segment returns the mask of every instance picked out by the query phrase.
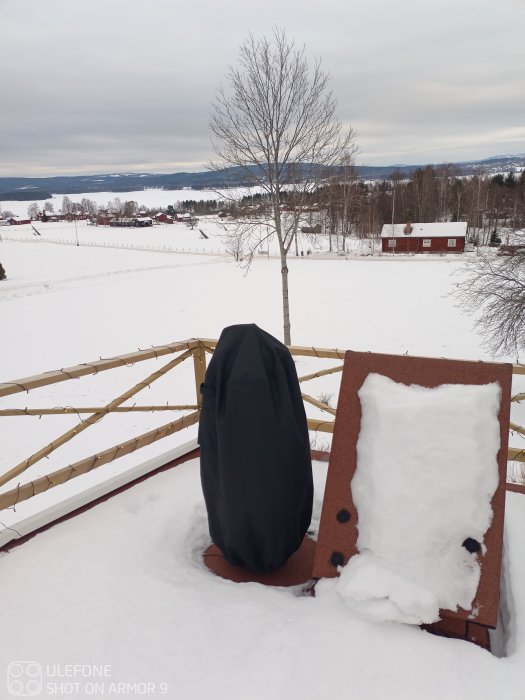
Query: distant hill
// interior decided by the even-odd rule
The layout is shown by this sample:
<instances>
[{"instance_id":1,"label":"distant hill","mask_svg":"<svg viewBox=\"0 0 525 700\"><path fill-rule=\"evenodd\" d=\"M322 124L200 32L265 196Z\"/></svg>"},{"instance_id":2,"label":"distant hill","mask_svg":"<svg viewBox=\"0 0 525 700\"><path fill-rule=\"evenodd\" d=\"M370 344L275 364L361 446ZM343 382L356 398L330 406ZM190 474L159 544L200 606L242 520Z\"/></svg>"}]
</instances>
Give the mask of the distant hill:
<instances>
[{"instance_id":1,"label":"distant hill","mask_svg":"<svg viewBox=\"0 0 525 700\"><path fill-rule=\"evenodd\" d=\"M470 175L476 170L481 169L488 174L504 173L511 172L520 172L525 170L525 153L519 154L496 156L480 160L465 161L453 163L460 175ZM435 164L405 165L375 166L362 166L358 167L359 174L364 179L384 179L390 177L393 171L399 171L404 175L408 176L417 169L426 167L426 165L432 165L436 167L443 164Z\"/></svg>"},{"instance_id":2,"label":"distant hill","mask_svg":"<svg viewBox=\"0 0 525 700\"><path fill-rule=\"evenodd\" d=\"M0 192L0 202L5 201L32 201L50 199L52 195L48 192L40 189L25 190L14 190L12 191ZM2 187L3 182L0 182L0 187ZM1 177L0 180L4 180Z\"/></svg>"},{"instance_id":3,"label":"distant hill","mask_svg":"<svg viewBox=\"0 0 525 700\"><path fill-rule=\"evenodd\" d=\"M0 178L0 201L16 200L29 201L49 198L51 194L74 194L96 192L127 192L153 188L161 188L167 190L179 190L184 188L199 189L234 186L242 184L241 172L239 168L230 168L216 172L210 171L190 173L157 174L145 173L121 173L101 175L92 175L33 178ZM525 170L525 153L521 154L498 156L481 160L460 162L454 164L461 175L471 174L475 169L481 168L491 175L500 172L520 172ZM370 180L389 178L394 170L407 177L416 169L424 167L428 164L412 165L401 164L384 166L357 166L358 173L363 179ZM308 164L303 164L304 168L313 167Z\"/></svg>"}]
</instances>

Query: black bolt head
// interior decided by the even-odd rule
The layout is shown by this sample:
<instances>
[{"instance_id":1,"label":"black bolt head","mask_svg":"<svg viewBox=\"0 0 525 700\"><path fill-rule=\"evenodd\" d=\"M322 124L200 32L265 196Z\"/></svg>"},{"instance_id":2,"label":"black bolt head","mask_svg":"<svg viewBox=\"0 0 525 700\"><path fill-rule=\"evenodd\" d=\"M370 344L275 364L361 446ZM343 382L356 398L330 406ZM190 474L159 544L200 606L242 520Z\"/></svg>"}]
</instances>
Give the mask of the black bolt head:
<instances>
[{"instance_id":1,"label":"black bolt head","mask_svg":"<svg viewBox=\"0 0 525 700\"><path fill-rule=\"evenodd\" d=\"M346 523L350 521L351 520L351 516L350 512L346 509L342 509L336 514L336 518L339 523Z\"/></svg>"},{"instance_id":2,"label":"black bolt head","mask_svg":"<svg viewBox=\"0 0 525 700\"><path fill-rule=\"evenodd\" d=\"M468 537L462 544L463 547L470 553L476 553L480 551L481 549L481 545L478 541L473 538Z\"/></svg>"},{"instance_id":3,"label":"black bolt head","mask_svg":"<svg viewBox=\"0 0 525 700\"><path fill-rule=\"evenodd\" d=\"M341 552L335 551L334 551L331 556L330 560L332 565L335 567L339 566L343 566L344 562L344 556Z\"/></svg>"}]
</instances>

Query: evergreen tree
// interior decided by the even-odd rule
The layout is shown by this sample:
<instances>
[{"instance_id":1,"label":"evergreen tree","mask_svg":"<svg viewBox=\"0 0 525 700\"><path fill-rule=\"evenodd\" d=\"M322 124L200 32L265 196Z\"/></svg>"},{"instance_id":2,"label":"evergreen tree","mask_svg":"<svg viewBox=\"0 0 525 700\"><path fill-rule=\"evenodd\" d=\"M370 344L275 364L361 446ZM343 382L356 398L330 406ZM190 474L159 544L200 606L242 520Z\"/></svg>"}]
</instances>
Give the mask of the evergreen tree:
<instances>
[{"instance_id":1,"label":"evergreen tree","mask_svg":"<svg viewBox=\"0 0 525 700\"><path fill-rule=\"evenodd\" d=\"M500 245L501 243L501 238L498 236L496 228L492 233L490 239L489 245L492 247L496 247Z\"/></svg>"}]
</instances>

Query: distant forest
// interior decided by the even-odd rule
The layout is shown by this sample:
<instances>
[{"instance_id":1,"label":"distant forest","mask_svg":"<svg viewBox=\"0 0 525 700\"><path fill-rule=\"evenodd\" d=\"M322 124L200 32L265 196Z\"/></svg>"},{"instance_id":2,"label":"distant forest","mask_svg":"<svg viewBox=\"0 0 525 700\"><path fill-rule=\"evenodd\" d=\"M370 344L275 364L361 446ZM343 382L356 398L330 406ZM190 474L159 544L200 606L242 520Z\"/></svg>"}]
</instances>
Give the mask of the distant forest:
<instances>
[{"instance_id":1,"label":"distant forest","mask_svg":"<svg viewBox=\"0 0 525 700\"><path fill-rule=\"evenodd\" d=\"M377 181L362 181L354 171L333 178L310 195L309 217L312 224L321 223L322 230L333 235L352 235L361 238L378 236L384 224L413 222L466 221L470 235L478 237L480 245L488 245L502 229L518 230L525 229L525 171L520 174L509 173L490 176L482 172L469 176L459 176L454 166L428 166L415 170L408 179L403 172L394 171L389 179ZM245 215L248 208L263 212L268 205L262 194L242 198L240 203L228 204L227 209L234 215ZM294 201L287 197L287 204L294 209Z\"/></svg>"},{"instance_id":2,"label":"distant forest","mask_svg":"<svg viewBox=\"0 0 525 700\"><path fill-rule=\"evenodd\" d=\"M481 246L497 240L498 233L504 229L517 230L525 229L525 172L490 175L480 172L470 176L461 176L453 165L418 168L408 177L400 171L394 171L389 179L374 181L362 181L354 169L329 179L313 193L309 195L306 210L307 224L314 225L321 224L321 230L329 234L365 238L378 236L384 224L414 222L467 221L470 237L477 237ZM266 215L270 203L262 193L242 197L239 201L217 202L213 200L189 200L177 203L182 209L201 215L218 213L236 217L251 215ZM285 194L285 204L293 210L297 203Z\"/></svg>"},{"instance_id":3,"label":"distant forest","mask_svg":"<svg viewBox=\"0 0 525 700\"><path fill-rule=\"evenodd\" d=\"M481 172L467 177L458 175L454 166L427 166L414 172L409 178L398 172L392 173L391 179L367 183L356 179L345 182L334 182L319 191L319 199L325 204L330 228L335 232L352 233L360 237L379 234L383 225L389 223L452 221L466 221L471 234L476 233L480 238L479 243L485 245L489 243L492 235L504 228L515 230L525 229L525 173L489 176Z\"/></svg>"}]
</instances>

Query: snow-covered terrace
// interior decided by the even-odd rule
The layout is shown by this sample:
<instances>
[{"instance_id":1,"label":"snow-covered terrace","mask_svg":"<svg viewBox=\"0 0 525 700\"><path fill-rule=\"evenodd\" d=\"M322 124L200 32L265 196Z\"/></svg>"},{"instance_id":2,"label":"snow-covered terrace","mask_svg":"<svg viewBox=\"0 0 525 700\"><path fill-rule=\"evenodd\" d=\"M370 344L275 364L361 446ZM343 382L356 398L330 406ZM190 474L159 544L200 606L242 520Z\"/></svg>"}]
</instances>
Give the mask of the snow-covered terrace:
<instances>
[{"instance_id":1,"label":"snow-covered terrace","mask_svg":"<svg viewBox=\"0 0 525 700\"><path fill-rule=\"evenodd\" d=\"M131 697L166 695L171 698L309 698L351 696L375 699L392 698L523 698L525 683L525 496L516 485L507 492L501 622L492 639L493 654L467 642L436 637L413 625L372 623L347 607L331 581L324 581L313 598L302 596L302 587L280 588L251 583L237 584L214 576L204 565L202 555L210 542L200 481L198 457L193 456L195 441L191 442L110 479L102 477L104 466L19 504L18 530L22 535L94 499L92 504L4 553L2 570L4 647L2 656L9 662L35 660L41 669L43 694L84 697L93 696L96 682L99 694L119 694ZM2 385L3 393L36 387L53 378L69 383L67 375L101 373L102 366L94 362L48 374L46 378L26 378ZM311 532L317 533L328 463L314 461L315 498ZM188 362L193 362L195 384L199 382L205 367L200 364L204 349L211 352L216 341L204 340L189 348ZM296 348L298 355L339 359L343 351ZM331 416L324 420L312 419L309 426L330 431ZM138 359L136 354L121 361L99 360L116 368ZM164 362L169 351L156 348L148 351ZM170 468L159 471L158 467L177 457L183 458ZM149 473L148 479L136 481L123 490L116 488ZM83 478L91 479L89 490L81 486ZM103 668L104 677L93 678ZM179 354L185 349L174 343Z\"/></svg>"},{"instance_id":2,"label":"snow-covered terrace","mask_svg":"<svg viewBox=\"0 0 525 700\"><path fill-rule=\"evenodd\" d=\"M509 624L505 631L506 658L499 658L470 643L437 637L410 625L371 623L350 610L329 584L315 598L302 596L300 588L272 588L253 583L237 584L214 576L203 564L202 553L210 541L200 483L198 459L194 459L147 480L54 527L3 556L3 657L7 660L37 660L43 669L44 687L60 696L56 683L77 682L81 690L75 696L86 698L89 681L103 681L107 695L112 683L126 683L128 697L141 697L137 683L149 683L149 695L173 698L284 699L298 700L347 696L377 700L386 698L421 699L523 699L525 658L525 495L507 493L503 596ZM67 673L67 664L93 665L109 667L104 679L78 675L56 678L56 667ZM313 528L317 528L327 463L313 463L316 489Z\"/></svg>"}]
</instances>

